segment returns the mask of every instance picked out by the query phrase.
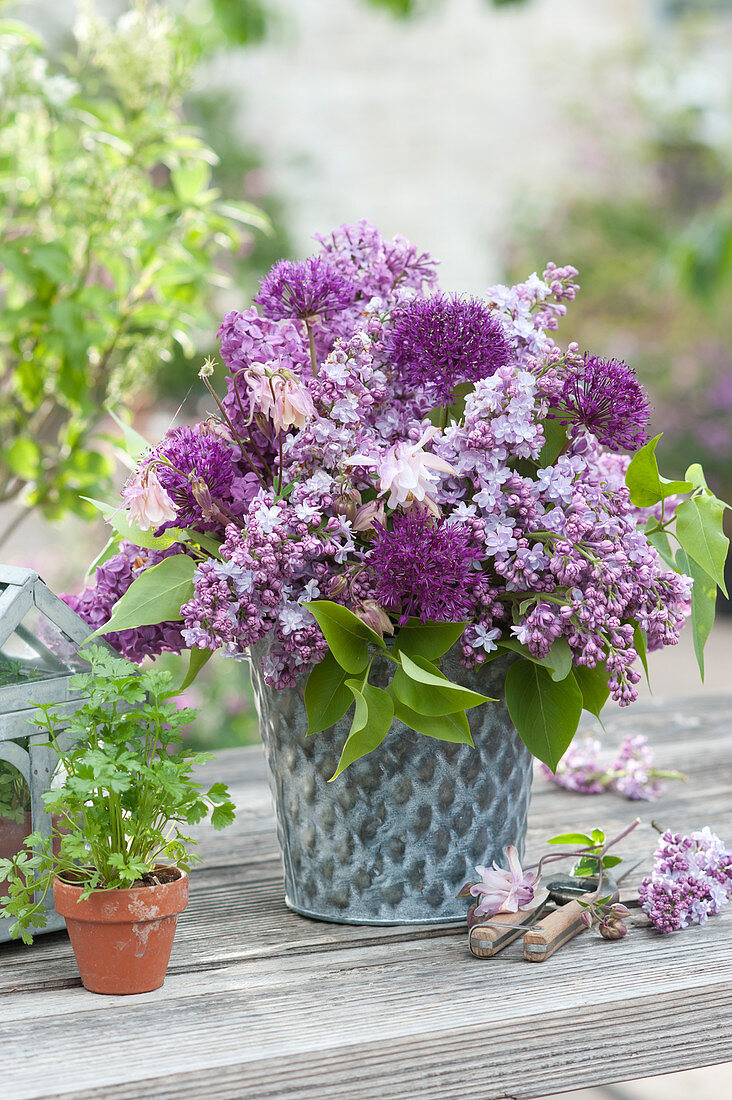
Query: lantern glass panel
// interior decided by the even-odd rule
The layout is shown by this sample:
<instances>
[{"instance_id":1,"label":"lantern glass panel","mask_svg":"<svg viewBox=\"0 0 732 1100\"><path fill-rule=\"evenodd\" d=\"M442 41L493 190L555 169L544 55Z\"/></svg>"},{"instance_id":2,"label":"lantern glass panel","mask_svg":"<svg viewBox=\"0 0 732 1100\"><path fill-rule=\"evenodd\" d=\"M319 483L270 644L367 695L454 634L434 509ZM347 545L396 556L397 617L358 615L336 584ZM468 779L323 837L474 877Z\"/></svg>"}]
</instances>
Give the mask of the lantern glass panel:
<instances>
[{"instance_id":1,"label":"lantern glass panel","mask_svg":"<svg viewBox=\"0 0 732 1100\"><path fill-rule=\"evenodd\" d=\"M31 831L31 798L29 786L23 774L12 764L0 757L0 858L12 859L21 850L25 836ZM8 886L4 882L0 884L0 899L8 894Z\"/></svg>"}]
</instances>

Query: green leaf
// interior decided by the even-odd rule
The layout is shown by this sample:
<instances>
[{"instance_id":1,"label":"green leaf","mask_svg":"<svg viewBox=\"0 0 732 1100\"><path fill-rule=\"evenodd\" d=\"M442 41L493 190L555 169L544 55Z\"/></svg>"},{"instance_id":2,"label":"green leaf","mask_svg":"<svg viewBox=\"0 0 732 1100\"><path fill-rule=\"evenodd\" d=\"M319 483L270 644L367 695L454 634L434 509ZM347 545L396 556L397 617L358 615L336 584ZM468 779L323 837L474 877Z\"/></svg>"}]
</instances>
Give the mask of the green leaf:
<instances>
[{"instance_id":1,"label":"green leaf","mask_svg":"<svg viewBox=\"0 0 732 1100\"><path fill-rule=\"evenodd\" d=\"M445 654L461 636L468 624L464 622L455 623L437 622L428 622L424 623L419 620L411 620L401 627L396 635L394 649L411 657L421 656L431 661Z\"/></svg>"},{"instance_id":2,"label":"green leaf","mask_svg":"<svg viewBox=\"0 0 732 1100\"><path fill-rule=\"evenodd\" d=\"M537 459L539 468L547 467L554 464L559 456L566 442L566 427L561 424L559 419L552 418L541 421L544 430L545 442Z\"/></svg>"},{"instance_id":3,"label":"green leaf","mask_svg":"<svg viewBox=\"0 0 732 1100\"><path fill-rule=\"evenodd\" d=\"M195 569L195 562L185 554L171 556L147 569L137 577L113 608L110 620L92 634L91 638L113 632L169 621L181 620L181 606L193 596L193 576Z\"/></svg>"},{"instance_id":4,"label":"green leaf","mask_svg":"<svg viewBox=\"0 0 732 1100\"><path fill-rule=\"evenodd\" d=\"M173 694L178 695L188 688L195 680L198 674L212 656L213 655L211 650L195 647L190 650L190 658L188 670L183 680Z\"/></svg>"},{"instance_id":5,"label":"green leaf","mask_svg":"<svg viewBox=\"0 0 732 1100\"><path fill-rule=\"evenodd\" d=\"M201 193L207 188L211 173L210 166L201 160L187 162L185 166L174 169L171 173L171 181L176 194L183 205L193 205Z\"/></svg>"},{"instance_id":6,"label":"green leaf","mask_svg":"<svg viewBox=\"0 0 732 1100\"><path fill-rule=\"evenodd\" d=\"M713 579L695 562L687 554L683 549L677 552L677 567L684 573L693 578L691 605L691 620L694 648L702 681L704 680L704 649L714 624L716 605L717 586Z\"/></svg>"},{"instance_id":7,"label":"green leaf","mask_svg":"<svg viewBox=\"0 0 732 1100\"><path fill-rule=\"evenodd\" d=\"M575 666L574 671L574 676L582 694L583 700L583 708L599 718L601 711L609 696L609 690L607 682L608 674L606 667L604 663L592 668L584 666Z\"/></svg>"},{"instance_id":8,"label":"green leaf","mask_svg":"<svg viewBox=\"0 0 732 1100\"><path fill-rule=\"evenodd\" d=\"M698 495L683 502L676 510L676 519L675 532L683 550L714 580L723 593L727 595L724 576L724 567L730 542L723 532L723 521L725 505L714 497L707 495Z\"/></svg>"},{"instance_id":9,"label":"green leaf","mask_svg":"<svg viewBox=\"0 0 732 1100\"><path fill-rule=\"evenodd\" d=\"M597 827L592 830L591 836L594 843L599 844L604 843L605 839L605 832Z\"/></svg>"},{"instance_id":10,"label":"green leaf","mask_svg":"<svg viewBox=\"0 0 732 1100\"><path fill-rule=\"evenodd\" d=\"M345 607L327 600L320 600L302 604L312 613L321 629L336 660L347 673L355 674L363 671L369 660L369 644L385 649L383 640L360 619Z\"/></svg>"},{"instance_id":11,"label":"green leaf","mask_svg":"<svg viewBox=\"0 0 732 1100\"><path fill-rule=\"evenodd\" d=\"M344 746L336 771L329 781L335 780L350 764L377 748L383 741L390 729L394 713L392 699L387 692L367 683L363 686L359 681L349 680L345 684L351 692L355 701L355 712L348 738Z\"/></svg>"},{"instance_id":12,"label":"green leaf","mask_svg":"<svg viewBox=\"0 0 732 1100\"><path fill-rule=\"evenodd\" d=\"M702 466L698 463L694 463L686 470L685 477L687 481L691 482L694 487L706 490L708 490L708 486Z\"/></svg>"},{"instance_id":13,"label":"green leaf","mask_svg":"<svg viewBox=\"0 0 732 1100\"><path fill-rule=\"evenodd\" d=\"M142 548L164 550L169 548L177 543L185 540L185 532L177 528L169 528L160 536L155 536L149 531L144 531L138 527L128 522L126 510L122 507L95 499L90 497L82 496L81 499L86 501L98 509L108 524L123 538Z\"/></svg>"},{"instance_id":14,"label":"green leaf","mask_svg":"<svg viewBox=\"0 0 732 1100\"><path fill-rule=\"evenodd\" d=\"M465 711L459 711L443 715L423 715L404 704L391 690L392 685L390 685L394 706L394 716L417 733L440 740L453 743L467 744L473 746L473 741Z\"/></svg>"},{"instance_id":15,"label":"green leaf","mask_svg":"<svg viewBox=\"0 0 732 1100\"><path fill-rule=\"evenodd\" d=\"M304 697L308 719L308 735L314 734L331 727L342 718L353 702L352 694L345 685L348 674L338 663L331 653L327 653L324 659L312 668L305 687Z\"/></svg>"},{"instance_id":16,"label":"green leaf","mask_svg":"<svg viewBox=\"0 0 732 1100\"><path fill-rule=\"evenodd\" d=\"M12 444L3 450L2 456L6 464L15 475L26 481L34 480L37 476L42 458L41 451L37 443L32 439L25 437L21 437L14 440Z\"/></svg>"},{"instance_id":17,"label":"green leaf","mask_svg":"<svg viewBox=\"0 0 732 1100\"><path fill-rule=\"evenodd\" d=\"M637 652L645 673L649 689L651 688L647 656L647 646L645 634L639 625L633 622L633 645Z\"/></svg>"},{"instance_id":18,"label":"green leaf","mask_svg":"<svg viewBox=\"0 0 732 1100\"><path fill-rule=\"evenodd\" d=\"M197 544L203 549L211 555L220 559L221 555L220 550L222 542L209 534L208 535L191 528L180 531L180 534L183 539Z\"/></svg>"},{"instance_id":19,"label":"green leaf","mask_svg":"<svg viewBox=\"0 0 732 1100\"><path fill-rule=\"evenodd\" d=\"M515 638L504 638L498 644L499 648L505 648L520 655L526 660L537 664L549 670L553 680L560 681L566 678L572 670L572 652L566 639L561 637L554 640L548 655L541 659L531 654L526 646Z\"/></svg>"},{"instance_id":20,"label":"green leaf","mask_svg":"<svg viewBox=\"0 0 732 1100\"><path fill-rule=\"evenodd\" d=\"M651 507L663 499L676 494L690 491L695 487L689 481L670 481L660 476L655 450L662 433L652 439L633 456L626 472L626 484L630 492L631 502L638 507L646 508Z\"/></svg>"},{"instance_id":21,"label":"green leaf","mask_svg":"<svg viewBox=\"0 0 732 1100\"><path fill-rule=\"evenodd\" d=\"M536 664L522 660L514 663L508 671L505 687L506 702L511 719L529 751L554 771L576 732L583 707L583 696L573 674L558 682L554 681L547 670Z\"/></svg>"},{"instance_id":22,"label":"green leaf","mask_svg":"<svg viewBox=\"0 0 732 1100\"><path fill-rule=\"evenodd\" d=\"M122 419L118 415L111 406L107 406L106 410L108 414L121 430L123 434L126 452L133 458L136 458L150 448L150 443L139 433Z\"/></svg>"},{"instance_id":23,"label":"green leaf","mask_svg":"<svg viewBox=\"0 0 732 1100\"><path fill-rule=\"evenodd\" d=\"M654 528L647 529L645 533L649 543L655 548L659 555L666 564L675 569L675 562L669 538L665 531L660 529L657 524Z\"/></svg>"},{"instance_id":24,"label":"green leaf","mask_svg":"<svg viewBox=\"0 0 732 1100\"><path fill-rule=\"evenodd\" d=\"M488 701L496 701L452 682L434 665L423 657L410 658L406 653L400 653L400 666L396 671L392 685L394 694L406 706L420 714L431 716L452 714L459 710L466 710Z\"/></svg>"},{"instance_id":25,"label":"green leaf","mask_svg":"<svg viewBox=\"0 0 732 1100\"><path fill-rule=\"evenodd\" d=\"M550 844L576 844L584 846L590 846L594 843L591 837L585 834L579 833L564 833L551 838L546 842Z\"/></svg>"}]
</instances>

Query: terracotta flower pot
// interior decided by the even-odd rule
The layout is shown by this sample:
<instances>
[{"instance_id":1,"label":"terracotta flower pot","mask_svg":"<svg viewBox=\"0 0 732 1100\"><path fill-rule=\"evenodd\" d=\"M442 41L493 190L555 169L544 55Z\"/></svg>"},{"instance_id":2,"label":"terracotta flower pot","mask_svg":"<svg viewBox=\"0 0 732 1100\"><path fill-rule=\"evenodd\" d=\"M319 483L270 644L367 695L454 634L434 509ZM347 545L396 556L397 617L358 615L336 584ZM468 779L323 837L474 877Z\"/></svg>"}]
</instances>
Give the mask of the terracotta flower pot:
<instances>
[{"instance_id":1,"label":"terracotta flower pot","mask_svg":"<svg viewBox=\"0 0 732 1100\"><path fill-rule=\"evenodd\" d=\"M55 878L53 888L54 904L58 913L64 917L83 984L89 991L105 994L134 994L152 991L163 985L177 924L177 915L187 907L189 891L189 875L177 868L160 868L158 873L170 879L161 884L109 891L95 891L86 899L80 902L81 886Z\"/></svg>"}]
</instances>

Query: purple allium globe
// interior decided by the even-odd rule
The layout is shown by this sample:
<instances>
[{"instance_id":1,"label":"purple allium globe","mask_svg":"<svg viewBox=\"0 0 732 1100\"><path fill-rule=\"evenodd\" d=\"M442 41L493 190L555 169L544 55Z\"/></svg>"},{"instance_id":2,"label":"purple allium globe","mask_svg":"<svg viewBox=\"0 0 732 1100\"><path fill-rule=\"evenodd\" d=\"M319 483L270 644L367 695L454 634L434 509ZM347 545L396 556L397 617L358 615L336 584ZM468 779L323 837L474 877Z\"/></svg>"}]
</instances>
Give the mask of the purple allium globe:
<instances>
[{"instance_id":1,"label":"purple allium globe","mask_svg":"<svg viewBox=\"0 0 732 1100\"><path fill-rule=\"evenodd\" d=\"M320 257L311 257L302 261L279 261L261 281L259 293L253 298L267 317L276 320L296 319L306 320L316 316L329 317L348 307L354 301L357 291L356 284L333 265Z\"/></svg>"},{"instance_id":2,"label":"purple allium globe","mask_svg":"<svg viewBox=\"0 0 732 1100\"><path fill-rule=\"evenodd\" d=\"M646 394L633 369L622 361L604 359L586 354L581 372L565 381L557 407L573 421L592 432L600 443L614 450L636 450L647 442L647 428L651 410Z\"/></svg>"},{"instance_id":3,"label":"purple allium globe","mask_svg":"<svg viewBox=\"0 0 732 1100\"><path fill-rule=\"evenodd\" d=\"M474 382L490 376L509 362L511 350L502 326L486 305L477 299L445 294L440 294L427 298L415 298L397 314L390 341L391 357L401 379L417 392L428 391L438 404L452 404L454 387L460 383Z\"/></svg>"},{"instance_id":4,"label":"purple allium globe","mask_svg":"<svg viewBox=\"0 0 732 1100\"><path fill-rule=\"evenodd\" d=\"M170 431L148 459L164 458L168 462L157 462L155 468L159 482L171 497L177 509L177 517L172 525L183 528L198 524L206 527L214 518L211 508L231 501L232 480L235 475L234 462L231 443L207 428L206 423L192 427L179 427Z\"/></svg>"},{"instance_id":5,"label":"purple allium globe","mask_svg":"<svg viewBox=\"0 0 732 1100\"><path fill-rule=\"evenodd\" d=\"M368 572L373 585L376 600L388 610L400 613L400 624L405 623L411 615L426 621L459 621L470 612L469 581L480 555L470 528L441 521L437 523L424 511L412 507L405 515L394 514L392 531L376 523L377 537L368 558Z\"/></svg>"}]
</instances>

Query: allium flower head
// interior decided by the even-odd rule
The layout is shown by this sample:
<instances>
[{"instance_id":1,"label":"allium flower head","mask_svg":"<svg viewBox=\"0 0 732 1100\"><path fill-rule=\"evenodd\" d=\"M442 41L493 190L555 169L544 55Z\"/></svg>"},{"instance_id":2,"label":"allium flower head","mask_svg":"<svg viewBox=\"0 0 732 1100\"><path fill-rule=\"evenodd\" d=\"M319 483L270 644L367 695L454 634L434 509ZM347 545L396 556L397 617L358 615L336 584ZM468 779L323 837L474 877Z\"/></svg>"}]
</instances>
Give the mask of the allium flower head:
<instances>
[{"instance_id":1,"label":"allium flower head","mask_svg":"<svg viewBox=\"0 0 732 1100\"><path fill-rule=\"evenodd\" d=\"M594 433L600 443L614 450L636 450L647 441L647 428L651 409L646 394L633 369L623 362L585 355L582 370L565 381L557 406L568 418Z\"/></svg>"},{"instance_id":2,"label":"allium flower head","mask_svg":"<svg viewBox=\"0 0 732 1100\"><path fill-rule=\"evenodd\" d=\"M443 522L437 523L425 512L412 509L405 515L394 514L392 532L378 524L375 543L367 558L369 574L376 600L387 609L400 612L400 625L411 616L419 617L424 621L459 621L470 612L471 602L468 593L468 582L480 554L469 528Z\"/></svg>"},{"instance_id":3,"label":"allium flower head","mask_svg":"<svg viewBox=\"0 0 732 1100\"><path fill-rule=\"evenodd\" d=\"M311 257L302 261L279 261L262 280L259 291L254 300L261 307L264 314L271 319L282 320L293 318L308 319L317 316L331 316L348 307L353 301L357 292L356 284L333 265L321 257Z\"/></svg>"},{"instance_id":4,"label":"allium flower head","mask_svg":"<svg viewBox=\"0 0 732 1100\"><path fill-rule=\"evenodd\" d=\"M484 303L477 299L441 294L426 298L415 298L397 314L390 340L391 359L402 380L416 391L428 391L438 404L452 403L452 390L460 383L477 381L492 375L509 361L511 352L506 336L500 323Z\"/></svg>"},{"instance_id":5,"label":"allium flower head","mask_svg":"<svg viewBox=\"0 0 732 1100\"><path fill-rule=\"evenodd\" d=\"M231 483L234 476L233 449L227 441L203 424L193 427L180 427L170 431L148 459L162 458L168 461L157 462L155 469L160 482L175 505L177 525L184 528L207 521L210 517L204 515L201 502L206 488L205 499L216 505L231 500Z\"/></svg>"},{"instance_id":6,"label":"allium flower head","mask_svg":"<svg viewBox=\"0 0 732 1100\"><path fill-rule=\"evenodd\" d=\"M536 871L524 871L521 866L517 849L512 844L505 849L509 870L504 870L494 863L492 867L476 866L475 870L481 877L481 881L471 886L469 894L480 899L475 910L475 916L492 916L499 912L515 912L531 907L538 875Z\"/></svg>"}]
</instances>

